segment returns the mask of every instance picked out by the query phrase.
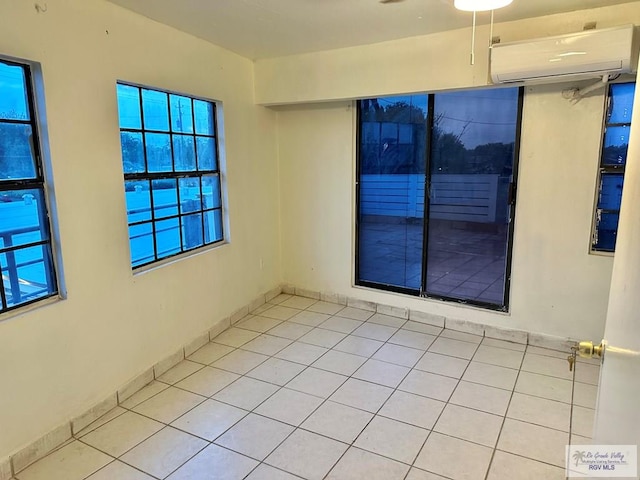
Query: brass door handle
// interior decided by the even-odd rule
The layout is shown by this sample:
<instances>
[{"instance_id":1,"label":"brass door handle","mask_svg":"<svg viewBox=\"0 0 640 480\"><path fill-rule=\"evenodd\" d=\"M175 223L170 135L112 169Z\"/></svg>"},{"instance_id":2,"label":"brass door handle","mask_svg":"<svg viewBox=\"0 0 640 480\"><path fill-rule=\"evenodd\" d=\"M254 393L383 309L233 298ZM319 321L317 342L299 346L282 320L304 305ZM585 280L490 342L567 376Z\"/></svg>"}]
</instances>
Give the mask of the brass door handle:
<instances>
[{"instance_id":1,"label":"brass door handle","mask_svg":"<svg viewBox=\"0 0 640 480\"><path fill-rule=\"evenodd\" d=\"M605 345L604 341L597 345L590 341L583 341L579 343L577 350L577 354L582 358L602 358L605 349Z\"/></svg>"}]
</instances>

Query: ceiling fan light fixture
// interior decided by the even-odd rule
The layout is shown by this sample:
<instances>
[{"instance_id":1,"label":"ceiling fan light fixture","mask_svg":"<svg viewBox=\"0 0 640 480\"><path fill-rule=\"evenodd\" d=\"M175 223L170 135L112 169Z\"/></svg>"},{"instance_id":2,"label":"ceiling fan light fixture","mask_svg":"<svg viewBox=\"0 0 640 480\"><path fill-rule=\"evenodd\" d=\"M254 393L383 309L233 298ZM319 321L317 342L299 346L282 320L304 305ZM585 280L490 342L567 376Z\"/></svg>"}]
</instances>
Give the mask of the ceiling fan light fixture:
<instances>
[{"instance_id":1,"label":"ceiling fan light fixture","mask_svg":"<svg viewBox=\"0 0 640 480\"><path fill-rule=\"evenodd\" d=\"M464 11L476 12L493 10L497 9L502 8L512 3L513 0L454 0L454 5L456 9Z\"/></svg>"}]
</instances>

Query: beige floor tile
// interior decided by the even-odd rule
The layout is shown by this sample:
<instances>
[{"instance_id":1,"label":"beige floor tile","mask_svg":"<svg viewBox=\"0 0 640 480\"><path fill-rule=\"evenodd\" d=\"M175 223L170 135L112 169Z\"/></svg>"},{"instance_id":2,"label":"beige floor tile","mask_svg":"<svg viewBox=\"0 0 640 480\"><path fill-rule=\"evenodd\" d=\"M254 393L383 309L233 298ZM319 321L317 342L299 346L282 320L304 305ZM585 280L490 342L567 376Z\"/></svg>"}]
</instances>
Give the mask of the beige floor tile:
<instances>
[{"instance_id":1,"label":"beige floor tile","mask_svg":"<svg viewBox=\"0 0 640 480\"><path fill-rule=\"evenodd\" d=\"M573 380L573 372L570 371L566 359L557 358L533 354L526 352L522 366L522 371L562 378L566 380Z\"/></svg>"},{"instance_id":2,"label":"beige floor tile","mask_svg":"<svg viewBox=\"0 0 640 480\"><path fill-rule=\"evenodd\" d=\"M462 378L463 380L508 390L513 390L518 374L518 370L511 369L472 361L465 372Z\"/></svg>"},{"instance_id":3,"label":"beige floor tile","mask_svg":"<svg viewBox=\"0 0 640 480\"><path fill-rule=\"evenodd\" d=\"M170 387L157 395L136 406L133 411L166 424L170 423L199 404L206 400L205 397L173 387Z\"/></svg>"},{"instance_id":4,"label":"beige floor tile","mask_svg":"<svg viewBox=\"0 0 640 480\"><path fill-rule=\"evenodd\" d=\"M380 416L376 416L369 424L356 440L354 446L404 463L411 464L417 456L429 434L429 431L418 427Z\"/></svg>"},{"instance_id":5,"label":"beige floor tile","mask_svg":"<svg viewBox=\"0 0 640 480\"><path fill-rule=\"evenodd\" d=\"M235 327L231 327L213 339L213 342L233 347L239 347L260 335L260 333Z\"/></svg>"},{"instance_id":6,"label":"beige floor tile","mask_svg":"<svg viewBox=\"0 0 640 480\"><path fill-rule=\"evenodd\" d=\"M282 293L270 300L268 303L271 304L275 305L280 304L285 301L293 297L293 295Z\"/></svg>"},{"instance_id":7,"label":"beige floor tile","mask_svg":"<svg viewBox=\"0 0 640 480\"><path fill-rule=\"evenodd\" d=\"M569 437L568 433L563 432L507 418L504 424L497 447L500 450L515 454L561 467L565 466L565 447L569 441Z\"/></svg>"},{"instance_id":8,"label":"beige floor tile","mask_svg":"<svg viewBox=\"0 0 640 480\"><path fill-rule=\"evenodd\" d=\"M483 445L493 448L497 441L503 421L503 417L455 405L449 404L448 403L433 430L451 436Z\"/></svg>"},{"instance_id":9,"label":"beige floor tile","mask_svg":"<svg viewBox=\"0 0 640 480\"><path fill-rule=\"evenodd\" d=\"M281 303L261 313L261 317L262 316L279 320L287 320L296 315L301 310L283 306Z\"/></svg>"},{"instance_id":10,"label":"beige floor tile","mask_svg":"<svg viewBox=\"0 0 640 480\"><path fill-rule=\"evenodd\" d=\"M373 417L373 414L351 407L330 401L327 401L316 410L301 426L301 428L347 443L351 444L362 431Z\"/></svg>"},{"instance_id":11,"label":"beige floor tile","mask_svg":"<svg viewBox=\"0 0 640 480\"><path fill-rule=\"evenodd\" d=\"M349 334L351 333L363 323L363 322L357 320L351 319L336 316L330 318L322 324L321 323L320 328L326 329L342 333Z\"/></svg>"},{"instance_id":12,"label":"beige floor tile","mask_svg":"<svg viewBox=\"0 0 640 480\"><path fill-rule=\"evenodd\" d=\"M372 357L374 359L383 361L407 367L413 367L423 355L424 351L399 345L387 343L380 348Z\"/></svg>"},{"instance_id":13,"label":"beige floor tile","mask_svg":"<svg viewBox=\"0 0 640 480\"><path fill-rule=\"evenodd\" d=\"M441 336L436 339L429 348L429 351L433 353L437 353L470 360L473 356L478 346L477 344L444 337Z\"/></svg>"},{"instance_id":14,"label":"beige floor tile","mask_svg":"<svg viewBox=\"0 0 640 480\"><path fill-rule=\"evenodd\" d=\"M389 339L389 343L422 350L422 351L426 351L435 340L436 336L427 334L404 329L400 329Z\"/></svg>"},{"instance_id":15,"label":"beige floor tile","mask_svg":"<svg viewBox=\"0 0 640 480\"><path fill-rule=\"evenodd\" d=\"M286 384L306 368L304 365L276 358L271 358L248 373L247 376L256 379L282 386Z\"/></svg>"},{"instance_id":16,"label":"beige floor tile","mask_svg":"<svg viewBox=\"0 0 640 480\"><path fill-rule=\"evenodd\" d=\"M507 417L526 422L567 432L569 432L571 410L571 406L565 403L527 395L515 392L511 401L507 415Z\"/></svg>"},{"instance_id":17,"label":"beige floor tile","mask_svg":"<svg viewBox=\"0 0 640 480\"><path fill-rule=\"evenodd\" d=\"M268 333L273 336L285 338L291 340L296 340L312 330L313 327L306 325L290 322L285 322L270 330Z\"/></svg>"},{"instance_id":18,"label":"beige floor tile","mask_svg":"<svg viewBox=\"0 0 640 480\"><path fill-rule=\"evenodd\" d=\"M249 413L247 411L213 400L207 400L185 414L173 422L171 426L207 440L212 441L223 433Z\"/></svg>"},{"instance_id":19,"label":"beige floor tile","mask_svg":"<svg viewBox=\"0 0 640 480\"><path fill-rule=\"evenodd\" d=\"M418 322L412 321L407 321L402 328L406 330L429 334L429 335L438 336L443 330L442 328Z\"/></svg>"},{"instance_id":20,"label":"beige floor tile","mask_svg":"<svg viewBox=\"0 0 640 480\"><path fill-rule=\"evenodd\" d=\"M592 385L597 386L599 382L600 372L600 366L586 363L577 363L575 367L575 381Z\"/></svg>"},{"instance_id":21,"label":"beige floor tile","mask_svg":"<svg viewBox=\"0 0 640 480\"><path fill-rule=\"evenodd\" d=\"M286 339L286 338L269 335L261 335L242 346L242 349L268 355L274 355L292 343L292 340Z\"/></svg>"},{"instance_id":22,"label":"beige floor tile","mask_svg":"<svg viewBox=\"0 0 640 480\"><path fill-rule=\"evenodd\" d=\"M511 396L511 392L506 390L479 384L464 381L460 381L450 400L452 404L471 408L498 415L504 416L507 410Z\"/></svg>"},{"instance_id":23,"label":"beige floor tile","mask_svg":"<svg viewBox=\"0 0 640 480\"><path fill-rule=\"evenodd\" d=\"M259 316L254 316L242 321L236 325L236 327L253 331L257 332L264 333L278 325L283 322L280 320Z\"/></svg>"},{"instance_id":24,"label":"beige floor tile","mask_svg":"<svg viewBox=\"0 0 640 480\"><path fill-rule=\"evenodd\" d=\"M384 343L384 342L361 337L349 335L334 347L334 350L336 350L366 357L371 357Z\"/></svg>"},{"instance_id":25,"label":"beige floor tile","mask_svg":"<svg viewBox=\"0 0 640 480\"><path fill-rule=\"evenodd\" d=\"M573 395L572 400L574 405L576 405L588 408L594 408L595 410L596 405L598 388L594 385L590 385L582 383L575 382L573 386Z\"/></svg>"},{"instance_id":26,"label":"beige floor tile","mask_svg":"<svg viewBox=\"0 0 640 480\"><path fill-rule=\"evenodd\" d=\"M508 341L486 337L482 340L481 345L482 345L507 349L520 352L526 352L526 346L527 345Z\"/></svg>"},{"instance_id":27,"label":"beige floor tile","mask_svg":"<svg viewBox=\"0 0 640 480\"><path fill-rule=\"evenodd\" d=\"M484 337L470 333L462 332L445 328L442 332L440 336L446 338L452 339L478 344L482 341Z\"/></svg>"},{"instance_id":28,"label":"beige floor tile","mask_svg":"<svg viewBox=\"0 0 640 480\"><path fill-rule=\"evenodd\" d=\"M419 362L416 364L415 368L419 370L425 371L455 378L461 378L469 363L468 360L430 352L426 352Z\"/></svg>"},{"instance_id":29,"label":"beige floor tile","mask_svg":"<svg viewBox=\"0 0 640 480\"><path fill-rule=\"evenodd\" d=\"M131 450L121 457L122 461L156 477L164 478L196 454L206 446L208 442L170 427L166 427Z\"/></svg>"},{"instance_id":30,"label":"beige floor tile","mask_svg":"<svg viewBox=\"0 0 640 480\"><path fill-rule=\"evenodd\" d=\"M366 322L355 330L351 335L367 338L373 340L384 342L388 340L392 337L397 330L397 327L392 327L370 323Z\"/></svg>"},{"instance_id":31,"label":"beige floor tile","mask_svg":"<svg viewBox=\"0 0 640 480\"><path fill-rule=\"evenodd\" d=\"M106 466L86 479L87 480L154 480L152 477L121 462L116 460Z\"/></svg>"},{"instance_id":32,"label":"beige floor tile","mask_svg":"<svg viewBox=\"0 0 640 480\"><path fill-rule=\"evenodd\" d=\"M298 296L293 296L293 297L282 302L280 305L284 306L303 310L308 308L319 302L314 299Z\"/></svg>"},{"instance_id":33,"label":"beige floor tile","mask_svg":"<svg viewBox=\"0 0 640 480\"><path fill-rule=\"evenodd\" d=\"M307 308L307 310L318 313L328 314L329 315L335 315L346 307L342 305L327 302L319 301Z\"/></svg>"},{"instance_id":34,"label":"beige floor tile","mask_svg":"<svg viewBox=\"0 0 640 480\"><path fill-rule=\"evenodd\" d=\"M410 370L409 368L373 359L369 359L366 363L361 366L353 375L353 377L363 380L382 385L394 388L398 386Z\"/></svg>"},{"instance_id":35,"label":"beige floor tile","mask_svg":"<svg viewBox=\"0 0 640 480\"><path fill-rule=\"evenodd\" d=\"M294 316L289 319L290 322L292 322L312 327L317 327L329 319L330 315L323 314L309 311L301 311Z\"/></svg>"},{"instance_id":36,"label":"beige floor tile","mask_svg":"<svg viewBox=\"0 0 640 480\"><path fill-rule=\"evenodd\" d=\"M347 449L348 445L302 430L297 430L278 447L264 462L268 464L310 480L321 480L329 471Z\"/></svg>"},{"instance_id":37,"label":"beige floor tile","mask_svg":"<svg viewBox=\"0 0 640 480\"><path fill-rule=\"evenodd\" d=\"M292 362L299 363L305 365L310 365L328 351L328 349L314 345L297 342L295 342L290 345L275 355L275 357Z\"/></svg>"},{"instance_id":38,"label":"beige floor tile","mask_svg":"<svg viewBox=\"0 0 640 480\"><path fill-rule=\"evenodd\" d=\"M213 395L240 377L237 374L223 370L211 367L206 367L201 370L181 381L176 384L176 387L201 395L208 397Z\"/></svg>"},{"instance_id":39,"label":"beige floor tile","mask_svg":"<svg viewBox=\"0 0 640 480\"><path fill-rule=\"evenodd\" d=\"M286 387L290 389L317 396L323 398L327 398L331 395L348 379L346 376L311 367L305 370L287 384Z\"/></svg>"},{"instance_id":40,"label":"beige floor tile","mask_svg":"<svg viewBox=\"0 0 640 480\"><path fill-rule=\"evenodd\" d=\"M443 401L448 401L458 382L458 380L452 378L421 371L417 370L412 370L402 382L397 389L404 391Z\"/></svg>"},{"instance_id":41,"label":"beige floor tile","mask_svg":"<svg viewBox=\"0 0 640 480\"><path fill-rule=\"evenodd\" d=\"M119 406L118 406L108 412L78 432L73 435L77 438L81 438L85 435L91 432L110 421L127 412L127 410Z\"/></svg>"},{"instance_id":42,"label":"beige floor tile","mask_svg":"<svg viewBox=\"0 0 640 480\"><path fill-rule=\"evenodd\" d=\"M379 313L376 313L370 317L367 321L376 324L383 325L391 327L398 328L402 327L407 321L407 320L397 317L395 317Z\"/></svg>"},{"instance_id":43,"label":"beige floor tile","mask_svg":"<svg viewBox=\"0 0 640 480\"><path fill-rule=\"evenodd\" d=\"M474 361L496 365L510 368L519 369L524 355L525 353L507 349L494 347L482 344L484 345L480 345L473 358Z\"/></svg>"},{"instance_id":44,"label":"beige floor tile","mask_svg":"<svg viewBox=\"0 0 640 480\"><path fill-rule=\"evenodd\" d=\"M149 384L134 394L126 400L120 404L121 407L129 409L132 409L141 403L169 388L169 385L161 382L154 381Z\"/></svg>"},{"instance_id":45,"label":"beige floor tile","mask_svg":"<svg viewBox=\"0 0 640 480\"><path fill-rule=\"evenodd\" d=\"M490 468L487 480L503 480L507 479L512 480L565 480L566 477L564 468L556 467L526 458L500 451L496 451Z\"/></svg>"},{"instance_id":46,"label":"beige floor tile","mask_svg":"<svg viewBox=\"0 0 640 480\"><path fill-rule=\"evenodd\" d=\"M348 380L329 398L333 401L374 413L380 408L389 397L393 391L391 388L352 378Z\"/></svg>"},{"instance_id":47,"label":"beige floor tile","mask_svg":"<svg viewBox=\"0 0 640 480\"><path fill-rule=\"evenodd\" d=\"M415 463L418 468L456 480L484 480L491 460L492 449L487 447L475 444L462 440L433 432L427 440Z\"/></svg>"},{"instance_id":48,"label":"beige floor tile","mask_svg":"<svg viewBox=\"0 0 640 480\"><path fill-rule=\"evenodd\" d=\"M329 480L403 480L409 468L409 466L381 456L356 448L351 447L345 454L331 471L326 478Z\"/></svg>"},{"instance_id":49,"label":"beige floor tile","mask_svg":"<svg viewBox=\"0 0 640 480\"><path fill-rule=\"evenodd\" d=\"M263 463L258 466L245 480L299 480L299 477L294 476L288 473L270 466Z\"/></svg>"},{"instance_id":50,"label":"beige floor tile","mask_svg":"<svg viewBox=\"0 0 640 480\"><path fill-rule=\"evenodd\" d=\"M276 385L247 377L242 377L237 380L214 395L213 399L247 410L252 410L278 390L280 388Z\"/></svg>"},{"instance_id":51,"label":"beige floor tile","mask_svg":"<svg viewBox=\"0 0 640 480\"><path fill-rule=\"evenodd\" d=\"M373 316L375 312L359 309L352 307L346 307L339 312L336 316L338 316L355 320L364 321Z\"/></svg>"},{"instance_id":52,"label":"beige floor tile","mask_svg":"<svg viewBox=\"0 0 640 480\"><path fill-rule=\"evenodd\" d=\"M264 303L266 304L263 304L251 311L249 312L253 315L259 315L263 312L273 307L273 304L269 303Z\"/></svg>"},{"instance_id":53,"label":"beige floor tile","mask_svg":"<svg viewBox=\"0 0 640 480\"><path fill-rule=\"evenodd\" d=\"M429 472L424 471L414 467L410 471L405 480L447 480L446 478Z\"/></svg>"},{"instance_id":54,"label":"beige floor tile","mask_svg":"<svg viewBox=\"0 0 640 480\"><path fill-rule=\"evenodd\" d=\"M204 345L190 356L187 359L191 361L207 365L212 363L234 350L236 348L225 345L211 342Z\"/></svg>"},{"instance_id":55,"label":"beige floor tile","mask_svg":"<svg viewBox=\"0 0 640 480\"><path fill-rule=\"evenodd\" d=\"M17 480L83 480L88 476L92 474L111 462L113 458L87 445L78 441L71 441L71 442L35 463L16 475Z\"/></svg>"},{"instance_id":56,"label":"beige floor tile","mask_svg":"<svg viewBox=\"0 0 640 480\"><path fill-rule=\"evenodd\" d=\"M89 434L82 437L82 441L114 457L119 457L127 451L159 431L165 426L163 424L133 412L129 411L98 428Z\"/></svg>"},{"instance_id":57,"label":"beige floor tile","mask_svg":"<svg viewBox=\"0 0 640 480\"><path fill-rule=\"evenodd\" d=\"M397 420L427 429L432 429L436 421L442 412L446 404L443 402L397 390L391 396L380 411L379 415Z\"/></svg>"},{"instance_id":58,"label":"beige floor tile","mask_svg":"<svg viewBox=\"0 0 640 480\"><path fill-rule=\"evenodd\" d=\"M335 373L349 376L353 374L360 366L366 362L366 357L364 357L352 354L334 350L330 350L324 355L311 365L312 366Z\"/></svg>"},{"instance_id":59,"label":"beige floor tile","mask_svg":"<svg viewBox=\"0 0 640 480\"><path fill-rule=\"evenodd\" d=\"M265 355L245 350L239 349L212 363L211 366L220 369L242 375L248 372L268 359L269 357Z\"/></svg>"},{"instance_id":60,"label":"beige floor tile","mask_svg":"<svg viewBox=\"0 0 640 480\"><path fill-rule=\"evenodd\" d=\"M254 414L250 414L242 420L215 441L215 443L258 460L263 460L270 453L286 438L293 432L294 428L281 422Z\"/></svg>"},{"instance_id":61,"label":"beige floor tile","mask_svg":"<svg viewBox=\"0 0 640 480\"><path fill-rule=\"evenodd\" d=\"M184 360L179 363L157 378L158 381L172 385L205 367L201 364L187 360Z\"/></svg>"},{"instance_id":62,"label":"beige floor tile","mask_svg":"<svg viewBox=\"0 0 640 480\"><path fill-rule=\"evenodd\" d=\"M346 337L346 334L320 328L315 328L315 329L306 334L299 339L300 342L306 343L322 347L329 348L333 347Z\"/></svg>"},{"instance_id":63,"label":"beige floor tile","mask_svg":"<svg viewBox=\"0 0 640 480\"><path fill-rule=\"evenodd\" d=\"M578 406L573 406L572 412L571 433L587 438L591 438L593 434L595 410Z\"/></svg>"},{"instance_id":64,"label":"beige floor tile","mask_svg":"<svg viewBox=\"0 0 640 480\"><path fill-rule=\"evenodd\" d=\"M210 445L203 450L168 477L168 480L206 480L210 479L231 480L241 480L258 465L257 461L216 445Z\"/></svg>"},{"instance_id":65,"label":"beige floor tile","mask_svg":"<svg viewBox=\"0 0 640 480\"><path fill-rule=\"evenodd\" d=\"M517 392L563 402L570 403L572 394L572 382L563 379L521 371L519 375L515 390Z\"/></svg>"},{"instance_id":66,"label":"beige floor tile","mask_svg":"<svg viewBox=\"0 0 640 480\"><path fill-rule=\"evenodd\" d=\"M528 353L539 355L552 357L561 359L566 360L569 352L563 352L555 350L534 346L528 344L526 351Z\"/></svg>"},{"instance_id":67,"label":"beige floor tile","mask_svg":"<svg viewBox=\"0 0 640 480\"><path fill-rule=\"evenodd\" d=\"M318 397L293 390L282 388L258 407L256 408L255 413L289 424L295 426L299 425L322 403L322 399Z\"/></svg>"}]
</instances>

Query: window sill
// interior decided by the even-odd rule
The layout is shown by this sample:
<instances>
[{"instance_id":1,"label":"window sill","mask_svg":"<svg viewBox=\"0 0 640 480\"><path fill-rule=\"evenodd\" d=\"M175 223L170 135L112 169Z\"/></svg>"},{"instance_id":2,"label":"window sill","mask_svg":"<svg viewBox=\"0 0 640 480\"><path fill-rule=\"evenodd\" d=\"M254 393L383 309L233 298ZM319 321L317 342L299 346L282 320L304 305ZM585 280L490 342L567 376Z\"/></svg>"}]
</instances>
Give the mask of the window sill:
<instances>
[{"instance_id":1,"label":"window sill","mask_svg":"<svg viewBox=\"0 0 640 480\"><path fill-rule=\"evenodd\" d=\"M145 274L178 262L187 258L199 256L207 253L211 251L225 246L230 244L230 242L226 240L214 244L208 245L173 256L169 257L136 269L131 271L134 277Z\"/></svg>"},{"instance_id":2,"label":"window sill","mask_svg":"<svg viewBox=\"0 0 640 480\"><path fill-rule=\"evenodd\" d=\"M61 293L27 305L10 310L0 314L0 323L7 321L12 319L32 312L39 309L47 307L51 305L62 301L66 299L66 295Z\"/></svg>"}]
</instances>

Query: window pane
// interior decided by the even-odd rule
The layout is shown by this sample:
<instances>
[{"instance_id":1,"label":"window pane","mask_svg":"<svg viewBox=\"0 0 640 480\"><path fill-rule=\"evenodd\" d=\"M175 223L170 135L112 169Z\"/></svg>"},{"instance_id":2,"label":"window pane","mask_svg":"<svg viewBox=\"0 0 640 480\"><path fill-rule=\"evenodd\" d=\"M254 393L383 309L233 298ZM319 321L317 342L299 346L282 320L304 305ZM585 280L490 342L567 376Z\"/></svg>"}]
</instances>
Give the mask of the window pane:
<instances>
[{"instance_id":1,"label":"window pane","mask_svg":"<svg viewBox=\"0 0 640 480\"><path fill-rule=\"evenodd\" d=\"M622 165L626 164L628 146L630 131L630 126L619 126L617 127L607 127L605 134L602 162L605 165Z\"/></svg>"},{"instance_id":2,"label":"window pane","mask_svg":"<svg viewBox=\"0 0 640 480\"><path fill-rule=\"evenodd\" d=\"M117 86L117 93L120 128L131 129L141 129L142 126L141 121L139 88L135 87L119 84Z\"/></svg>"},{"instance_id":3,"label":"window pane","mask_svg":"<svg viewBox=\"0 0 640 480\"><path fill-rule=\"evenodd\" d=\"M197 137L198 169L202 171L210 170L217 170L218 168L216 158L216 147L214 138L204 137Z\"/></svg>"},{"instance_id":4,"label":"window pane","mask_svg":"<svg viewBox=\"0 0 640 480\"><path fill-rule=\"evenodd\" d=\"M0 248L24 245L49 239L47 217L45 212L42 191L35 189L27 190L0 191L0 239L2 243Z\"/></svg>"},{"instance_id":5,"label":"window pane","mask_svg":"<svg viewBox=\"0 0 640 480\"><path fill-rule=\"evenodd\" d=\"M163 179L159 180L153 180L152 184L154 211L154 216L156 219L176 215L178 214L177 187L176 179Z\"/></svg>"},{"instance_id":6,"label":"window pane","mask_svg":"<svg viewBox=\"0 0 640 480\"><path fill-rule=\"evenodd\" d=\"M33 140L32 133L32 126L23 124L9 124L0 122L0 179L28 179L37 177L37 173L32 144Z\"/></svg>"},{"instance_id":7,"label":"window pane","mask_svg":"<svg viewBox=\"0 0 640 480\"><path fill-rule=\"evenodd\" d=\"M600 212L598 216L596 227L597 243L593 246L596 250L613 252L615 249L619 219L619 213L610 213Z\"/></svg>"},{"instance_id":8,"label":"window pane","mask_svg":"<svg viewBox=\"0 0 640 480\"><path fill-rule=\"evenodd\" d=\"M205 236L205 243L208 244L223 240L222 212L223 211L216 209L218 210L213 210L204 212Z\"/></svg>"},{"instance_id":9,"label":"window pane","mask_svg":"<svg viewBox=\"0 0 640 480\"><path fill-rule=\"evenodd\" d=\"M635 88L635 83L624 83L622 84L612 84L610 87L610 93L609 116L606 123L631 123Z\"/></svg>"},{"instance_id":10,"label":"window pane","mask_svg":"<svg viewBox=\"0 0 640 480\"><path fill-rule=\"evenodd\" d=\"M175 167L175 171L195 171L196 169L194 142L194 136L178 135L172 135L174 158Z\"/></svg>"},{"instance_id":11,"label":"window pane","mask_svg":"<svg viewBox=\"0 0 640 480\"><path fill-rule=\"evenodd\" d=\"M153 228L151 223L129 226L129 234L132 266L137 266L154 261L155 259L154 253L153 232Z\"/></svg>"},{"instance_id":12,"label":"window pane","mask_svg":"<svg viewBox=\"0 0 640 480\"><path fill-rule=\"evenodd\" d=\"M52 261L49 252L48 245L34 246L3 253L0 257L5 294L7 298L7 306L11 307L40 298L50 296L56 292L56 287L53 275Z\"/></svg>"},{"instance_id":13,"label":"window pane","mask_svg":"<svg viewBox=\"0 0 640 480\"><path fill-rule=\"evenodd\" d=\"M194 110L196 127L195 129L195 133L201 135L214 135L213 112L213 105L209 102L198 100L194 100Z\"/></svg>"},{"instance_id":14,"label":"window pane","mask_svg":"<svg viewBox=\"0 0 640 480\"><path fill-rule=\"evenodd\" d=\"M127 208L128 224L151 220L151 198L150 194L149 181L144 180L142 181L125 181L125 191Z\"/></svg>"},{"instance_id":15,"label":"window pane","mask_svg":"<svg viewBox=\"0 0 640 480\"><path fill-rule=\"evenodd\" d=\"M221 208L221 194L220 179L218 175L206 175L202 177L202 192L204 207L204 209L217 208Z\"/></svg>"},{"instance_id":16,"label":"window pane","mask_svg":"<svg viewBox=\"0 0 640 480\"><path fill-rule=\"evenodd\" d=\"M168 96L166 93L153 90L142 89L142 94L144 117L144 122L145 130L152 130L169 131L169 119Z\"/></svg>"},{"instance_id":17,"label":"window pane","mask_svg":"<svg viewBox=\"0 0 640 480\"><path fill-rule=\"evenodd\" d=\"M199 178L195 177L195 178L190 177L188 178L183 178L179 179L180 209L181 213L185 213L198 211L202 209Z\"/></svg>"},{"instance_id":18,"label":"window pane","mask_svg":"<svg viewBox=\"0 0 640 480\"><path fill-rule=\"evenodd\" d=\"M360 171L359 233L358 256L358 280L418 290L422 281L422 259L426 139L427 95L417 95L368 100L360 102L360 117L362 124L359 153ZM397 139L401 128L404 143L401 149Z\"/></svg>"},{"instance_id":19,"label":"window pane","mask_svg":"<svg viewBox=\"0 0 640 480\"><path fill-rule=\"evenodd\" d=\"M145 171L144 152L142 137L142 133L125 132L121 132L121 142L123 165L123 169L125 173L141 173Z\"/></svg>"},{"instance_id":20,"label":"window pane","mask_svg":"<svg viewBox=\"0 0 640 480\"><path fill-rule=\"evenodd\" d=\"M165 220L156 222L156 232L155 236L156 240L158 259L179 253L181 252L180 237L180 227L178 218L172 218L174 219Z\"/></svg>"},{"instance_id":21,"label":"window pane","mask_svg":"<svg viewBox=\"0 0 640 480\"><path fill-rule=\"evenodd\" d=\"M0 62L0 93L0 119L25 120L30 120L27 94L26 81L23 67L8 64Z\"/></svg>"},{"instance_id":22,"label":"window pane","mask_svg":"<svg viewBox=\"0 0 640 480\"><path fill-rule=\"evenodd\" d=\"M203 233L202 214L193 214L181 217L183 232L184 251L185 250L193 249L203 245Z\"/></svg>"},{"instance_id":23,"label":"window pane","mask_svg":"<svg viewBox=\"0 0 640 480\"><path fill-rule=\"evenodd\" d=\"M171 109L171 124L173 132L188 133L193 133L193 123L191 99L187 97L176 95L170 95Z\"/></svg>"},{"instance_id":24,"label":"window pane","mask_svg":"<svg viewBox=\"0 0 640 480\"><path fill-rule=\"evenodd\" d=\"M598 204L598 209L611 210L619 210L620 208L623 188L624 176L623 174L615 174L601 173L601 187Z\"/></svg>"},{"instance_id":25,"label":"window pane","mask_svg":"<svg viewBox=\"0 0 640 480\"><path fill-rule=\"evenodd\" d=\"M166 134L158 134L146 133L145 135L148 170L150 172L171 172L173 169L171 151L170 135Z\"/></svg>"},{"instance_id":26,"label":"window pane","mask_svg":"<svg viewBox=\"0 0 640 480\"><path fill-rule=\"evenodd\" d=\"M503 305L507 262L510 211L507 198L512 177L518 113L518 88L457 92L435 95L433 139L431 153L428 224L429 228L427 260L427 294L499 305Z\"/></svg>"}]
</instances>

